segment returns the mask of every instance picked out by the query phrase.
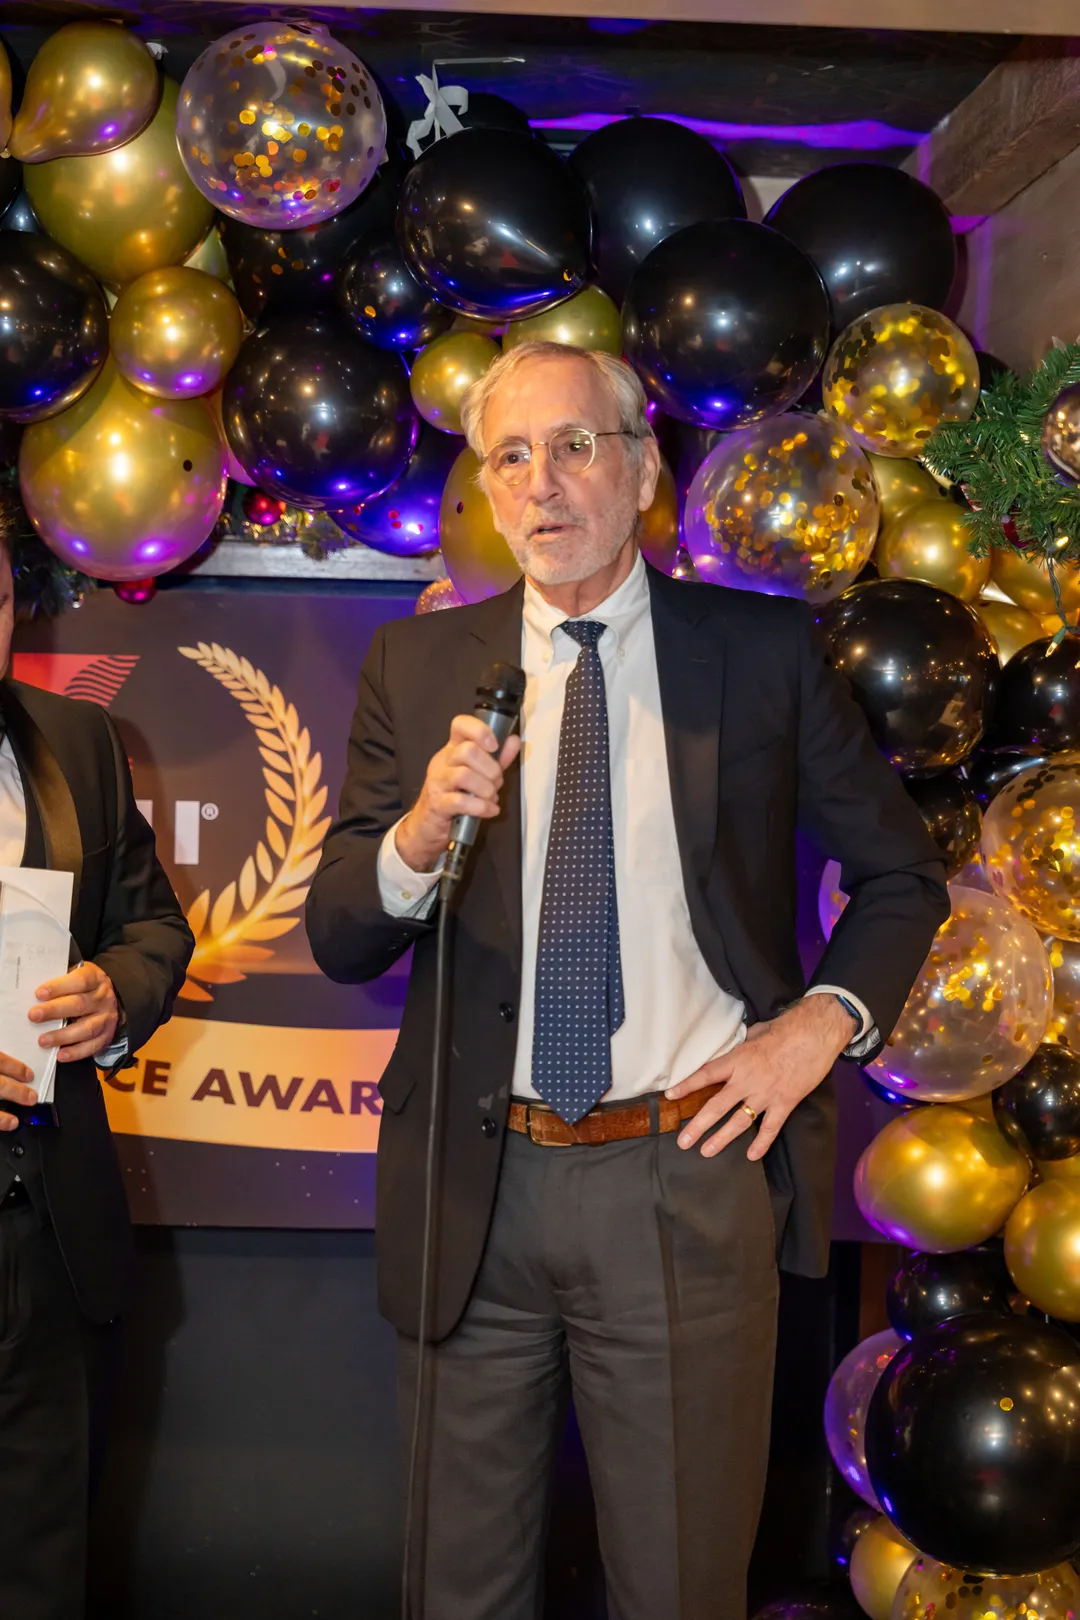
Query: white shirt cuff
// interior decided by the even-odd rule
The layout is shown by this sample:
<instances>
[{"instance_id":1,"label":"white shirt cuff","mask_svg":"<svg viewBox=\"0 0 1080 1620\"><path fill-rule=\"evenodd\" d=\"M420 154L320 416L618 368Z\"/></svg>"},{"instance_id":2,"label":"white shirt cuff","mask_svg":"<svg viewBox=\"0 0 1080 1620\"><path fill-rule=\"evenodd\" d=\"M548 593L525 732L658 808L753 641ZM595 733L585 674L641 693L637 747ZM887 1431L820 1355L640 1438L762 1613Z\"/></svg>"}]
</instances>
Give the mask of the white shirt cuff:
<instances>
[{"instance_id":1,"label":"white shirt cuff","mask_svg":"<svg viewBox=\"0 0 1080 1620\"><path fill-rule=\"evenodd\" d=\"M425 919L435 903L437 886L443 862L441 857L435 872L418 874L406 864L397 849L395 835L403 816L385 835L379 850L377 870L379 892L383 909L389 916Z\"/></svg>"},{"instance_id":2,"label":"white shirt cuff","mask_svg":"<svg viewBox=\"0 0 1080 1620\"><path fill-rule=\"evenodd\" d=\"M843 1055L849 1058L858 1059L867 1054L880 1040L879 1032L869 1011L861 1000L845 988L827 984L818 984L811 987L805 992L806 996L817 994L830 994L841 997L852 1005L860 1014L861 1024L853 1039L845 1049Z\"/></svg>"},{"instance_id":3,"label":"white shirt cuff","mask_svg":"<svg viewBox=\"0 0 1080 1620\"><path fill-rule=\"evenodd\" d=\"M98 1068L107 1071L111 1069L129 1055L130 1045L126 1031L95 1057L95 1063Z\"/></svg>"}]
</instances>

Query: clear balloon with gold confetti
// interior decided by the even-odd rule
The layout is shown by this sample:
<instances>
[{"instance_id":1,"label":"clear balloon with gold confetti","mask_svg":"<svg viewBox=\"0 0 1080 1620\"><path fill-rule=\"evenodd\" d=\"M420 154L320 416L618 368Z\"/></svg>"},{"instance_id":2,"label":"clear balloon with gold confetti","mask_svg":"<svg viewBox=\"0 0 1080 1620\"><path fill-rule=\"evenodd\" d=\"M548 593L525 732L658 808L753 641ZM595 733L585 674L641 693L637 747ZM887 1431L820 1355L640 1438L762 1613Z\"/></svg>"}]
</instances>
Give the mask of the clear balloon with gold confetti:
<instances>
[{"instance_id":1,"label":"clear balloon with gold confetti","mask_svg":"<svg viewBox=\"0 0 1080 1620\"><path fill-rule=\"evenodd\" d=\"M979 395L979 367L973 348L959 328L940 312L915 304L904 303L881 306L855 321L838 336L825 362L822 394L826 410L852 433L864 449L884 456L917 457L939 423L963 421L971 416Z\"/></svg>"},{"instance_id":2,"label":"clear balloon with gold confetti","mask_svg":"<svg viewBox=\"0 0 1080 1620\"><path fill-rule=\"evenodd\" d=\"M261 21L239 26L206 48L183 80L177 119L177 141L185 166L195 184L223 213L256 227L272 229L309 227L341 211L363 191L375 174L385 149L387 121L378 89L364 64L320 25L298 20Z\"/></svg>"},{"instance_id":3,"label":"clear balloon with gold confetti","mask_svg":"<svg viewBox=\"0 0 1080 1620\"><path fill-rule=\"evenodd\" d=\"M1026 1576L984 1575L943 1565L928 1557L920 1557L910 1564L894 1597L890 1620L1074 1620L1080 1609L1080 1578L1072 1565L1065 1563L1040 1573Z\"/></svg>"},{"instance_id":4,"label":"clear balloon with gold confetti","mask_svg":"<svg viewBox=\"0 0 1080 1620\"><path fill-rule=\"evenodd\" d=\"M1044 1039L1080 1050L1080 943L1050 936L1044 940L1051 965L1054 991L1053 1009Z\"/></svg>"},{"instance_id":5,"label":"clear balloon with gold confetti","mask_svg":"<svg viewBox=\"0 0 1080 1620\"><path fill-rule=\"evenodd\" d=\"M1043 932L1064 940L1080 941L1080 752L1059 755L1020 772L992 799L984 817L981 848L984 864L995 890Z\"/></svg>"},{"instance_id":6,"label":"clear balloon with gold confetti","mask_svg":"<svg viewBox=\"0 0 1080 1620\"><path fill-rule=\"evenodd\" d=\"M831 600L853 583L872 553L879 520L878 494L867 458L836 423L806 414L785 413L726 435L698 468L687 497L684 522L686 542L699 576L706 581L821 603Z\"/></svg>"},{"instance_id":7,"label":"clear balloon with gold confetti","mask_svg":"<svg viewBox=\"0 0 1080 1620\"><path fill-rule=\"evenodd\" d=\"M1053 990L1049 958L1035 927L999 896L950 884L952 913L938 932L897 1025L879 1056L867 1066L868 1072L895 1093L926 1102L962 1101L983 1095L1019 1071L1043 1038L1051 1014Z\"/></svg>"}]
</instances>

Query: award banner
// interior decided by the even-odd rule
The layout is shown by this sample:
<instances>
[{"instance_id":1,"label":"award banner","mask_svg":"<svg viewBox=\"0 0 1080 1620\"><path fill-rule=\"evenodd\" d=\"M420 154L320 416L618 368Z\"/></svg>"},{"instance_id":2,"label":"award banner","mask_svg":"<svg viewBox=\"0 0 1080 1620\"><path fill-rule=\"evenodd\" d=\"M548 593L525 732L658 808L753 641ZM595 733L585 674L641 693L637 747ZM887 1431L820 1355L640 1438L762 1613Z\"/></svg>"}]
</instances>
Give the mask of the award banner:
<instances>
[{"instance_id":1,"label":"award banner","mask_svg":"<svg viewBox=\"0 0 1080 1620\"><path fill-rule=\"evenodd\" d=\"M124 739L141 808L154 827L159 852L196 937L196 948L173 1017L103 1089L136 1220L161 1223L341 1227L373 1224L374 1158L381 1105L376 1086L396 1038L407 974L407 961L372 986L338 986L323 979L310 956L303 927L303 903L339 796L359 670L372 633L382 621L412 613L416 590L408 587L200 582L170 584L144 605L125 604L106 586L76 611L19 628L13 664L15 678L106 706Z\"/></svg>"}]
</instances>

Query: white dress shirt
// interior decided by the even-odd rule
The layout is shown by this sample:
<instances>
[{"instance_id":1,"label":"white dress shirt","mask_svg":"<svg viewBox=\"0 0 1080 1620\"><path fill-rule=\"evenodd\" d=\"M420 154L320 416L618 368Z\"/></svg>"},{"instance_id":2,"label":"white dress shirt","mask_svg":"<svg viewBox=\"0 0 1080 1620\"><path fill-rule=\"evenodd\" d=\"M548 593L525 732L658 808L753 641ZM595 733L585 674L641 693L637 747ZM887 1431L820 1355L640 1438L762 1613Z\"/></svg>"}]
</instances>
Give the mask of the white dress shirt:
<instances>
[{"instance_id":1,"label":"white dress shirt","mask_svg":"<svg viewBox=\"0 0 1080 1620\"><path fill-rule=\"evenodd\" d=\"M587 617L608 626L598 645L606 685L611 763L611 799L620 944L626 1016L611 1042L612 1083L604 1101L619 1101L667 1088L745 1039L745 1005L717 985L694 938L685 895L672 802L646 568L640 555L628 578ZM581 649L560 627L567 617L526 582L522 626L522 665L527 679L522 712L522 978L512 1095L536 1098L531 1076L537 943L566 681ZM434 902L438 873L418 874L406 865L396 847L394 826L385 836L379 854L378 876L383 908L392 916L424 916ZM841 993L858 1008L863 1020L856 1042L872 1028L870 1014L851 994L822 984L815 991Z\"/></svg>"}]
</instances>

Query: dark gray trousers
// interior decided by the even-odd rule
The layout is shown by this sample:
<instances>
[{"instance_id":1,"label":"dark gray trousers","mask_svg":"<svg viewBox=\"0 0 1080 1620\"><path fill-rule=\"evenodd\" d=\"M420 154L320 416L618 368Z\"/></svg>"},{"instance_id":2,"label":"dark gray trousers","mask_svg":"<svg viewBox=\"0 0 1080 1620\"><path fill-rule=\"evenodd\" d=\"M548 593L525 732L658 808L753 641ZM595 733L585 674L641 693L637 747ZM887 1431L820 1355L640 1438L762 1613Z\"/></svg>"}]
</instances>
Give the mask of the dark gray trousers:
<instances>
[{"instance_id":1,"label":"dark gray trousers","mask_svg":"<svg viewBox=\"0 0 1080 1620\"><path fill-rule=\"evenodd\" d=\"M589 1465L608 1593L609 1620L745 1620L747 1570L764 1488L776 1330L777 1290L772 1213L763 1167L746 1159L744 1139L710 1161L665 1135L596 1147L543 1148L510 1133L487 1248L466 1315L433 1356L434 1421L427 1519L424 1620L538 1620L542 1609L541 1566L553 1461L568 1393L572 1395ZM415 1341L400 1339L400 1389L406 1434L410 1432L416 1361Z\"/></svg>"}]
</instances>

